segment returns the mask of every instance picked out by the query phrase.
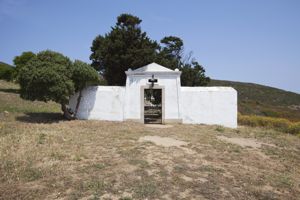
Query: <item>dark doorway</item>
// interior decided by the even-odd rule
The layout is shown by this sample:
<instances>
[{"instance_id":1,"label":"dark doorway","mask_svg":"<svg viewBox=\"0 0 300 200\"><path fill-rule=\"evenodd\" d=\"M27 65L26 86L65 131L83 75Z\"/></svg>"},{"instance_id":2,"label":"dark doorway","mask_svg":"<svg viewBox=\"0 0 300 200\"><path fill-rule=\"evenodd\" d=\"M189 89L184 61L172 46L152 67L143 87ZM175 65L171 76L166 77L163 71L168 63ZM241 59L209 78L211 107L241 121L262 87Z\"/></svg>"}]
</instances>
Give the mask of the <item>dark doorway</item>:
<instances>
[{"instance_id":1,"label":"dark doorway","mask_svg":"<svg viewBox=\"0 0 300 200\"><path fill-rule=\"evenodd\" d=\"M147 124L162 124L162 89L145 89L144 92L144 123Z\"/></svg>"}]
</instances>

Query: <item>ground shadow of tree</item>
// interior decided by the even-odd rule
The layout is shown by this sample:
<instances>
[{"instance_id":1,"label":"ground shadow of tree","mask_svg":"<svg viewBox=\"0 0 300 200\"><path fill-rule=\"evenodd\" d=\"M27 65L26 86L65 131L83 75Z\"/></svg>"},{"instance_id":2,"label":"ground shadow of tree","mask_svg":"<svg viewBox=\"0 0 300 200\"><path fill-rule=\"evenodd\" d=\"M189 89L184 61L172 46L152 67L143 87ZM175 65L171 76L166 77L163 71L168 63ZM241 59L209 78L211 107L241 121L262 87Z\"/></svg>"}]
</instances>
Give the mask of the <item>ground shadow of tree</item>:
<instances>
[{"instance_id":1,"label":"ground shadow of tree","mask_svg":"<svg viewBox=\"0 0 300 200\"><path fill-rule=\"evenodd\" d=\"M65 121L66 120L63 116L62 113L58 113L42 112L36 113L28 112L21 116L17 116L16 119L18 121L29 123L57 123L61 121Z\"/></svg>"},{"instance_id":2,"label":"ground shadow of tree","mask_svg":"<svg viewBox=\"0 0 300 200\"><path fill-rule=\"evenodd\" d=\"M10 93L19 94L20 92L20 90L18 89L6 89L0 88L0 92Z\"/></svg>"}]
</instances>

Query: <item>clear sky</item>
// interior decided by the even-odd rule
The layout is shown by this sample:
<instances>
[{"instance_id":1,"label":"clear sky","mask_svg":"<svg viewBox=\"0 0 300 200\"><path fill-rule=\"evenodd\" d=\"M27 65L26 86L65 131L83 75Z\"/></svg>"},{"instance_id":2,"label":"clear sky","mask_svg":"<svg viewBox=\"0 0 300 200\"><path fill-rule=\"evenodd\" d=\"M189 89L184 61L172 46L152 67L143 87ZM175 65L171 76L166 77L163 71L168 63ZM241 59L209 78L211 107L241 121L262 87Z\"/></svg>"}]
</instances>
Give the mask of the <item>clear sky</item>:
<instances>
[{"instance_id":1,"label":"clear sky","mask_svg":"<svg viewBox=\"0 0 300 200\"><path fill-rule=\"evenodd\" d=\"M143 21L141 26L151 39L159 40L165 36L171 35L178 36L184 40L186 52L193 51L193 55L205 68L211 78L218 79L258 83L300 93L300 0L154 0L78 0L0 0L0 60L10 64L15 56L20 54L24 51L30 51L37 52L42 50L49 49L60 52L72 59L78 59L89 62L90 48L93 39L99 34L103 34L110 31L111 26L115 24L117 16L122 13L129 13L139 16Z\"/></svg>"}]
</instances>

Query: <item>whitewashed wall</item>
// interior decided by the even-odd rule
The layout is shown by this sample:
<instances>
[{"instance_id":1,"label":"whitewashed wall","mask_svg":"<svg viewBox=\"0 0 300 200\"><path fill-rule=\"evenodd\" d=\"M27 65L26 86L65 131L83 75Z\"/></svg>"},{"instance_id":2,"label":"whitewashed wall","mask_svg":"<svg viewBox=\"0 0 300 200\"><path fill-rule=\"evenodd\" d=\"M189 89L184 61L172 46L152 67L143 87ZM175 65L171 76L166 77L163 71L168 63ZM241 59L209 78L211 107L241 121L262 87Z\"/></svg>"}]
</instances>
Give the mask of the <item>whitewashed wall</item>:
<instances>
[{"instance_id":1,"label":"whitewashed wall","mask_svg":"<svg viewBox=\"0 0 300 200\"><path fill-rule=\"evenodd\" d=\"M149 80L153 74L157 81L154 88L162 88L162 120L164 123L177 122L196 124L216 124L234 128L237 128L237 92L233 88L227 87L181 87L180 80L181 71L175 70L171 70L155 63L152 63L135 70L129 70L125 72L127 76L126 87L106 86L101 86L89 87L84 90L82 94L82 99L79 108L77 117L80 119L92 119L117 121L132 120L142 122L144 117L143 113L144 109L143 104L143 92L145 88L149 88ZM75 110L78 95L74 95L70 100L70 107Z\"/></svg>"},{"instance_id":2,"label":"whitewashed wall","mask_svg":"<svg viewBox=\"0 0 300 200\"><path fill-rule=\"evenodd\" d=\"M215 124L235 128L237 127L237 92L233 88L227 87L178 87L181 89L178 91L171 85L176 85L179 80L161 76L158 85L164 86L165 96L165 122L181 122L187 124ZM85 88L82 93L82 97L77 116L80 119L86 119L107 120L114 121L135 120L143 122L141 114L142 110L141 101L143 100L140 95L141 91L141 85L147 86L147 77L136 76L129 80L127 87L107 86L98 86ZM70 107L75 111L78 93L70 99Z\"/></svg>"},{"instance_id":3,"label":"whitewashed wall","mask_svg":"<svg viewBox=\"0 0 300 200\"><path fill-rule=\"evenodd\" d=\"M154 88L163 88L164 94L163 117L165 122L177 122L181 121L179 104L180 94L180 74L171 75L163 73L156 73L155 77L159 77L157 82ZM126 86L125 107L125 118L130 120L134 120L143 122L143 106L142 102L144 97L141 97L141 88L145 88L149 87L148 79L151 79L152 73L148 74L138 75L131 75L127 76Z\"/></svg>"},{"instance_id":4,"label":"whitewashed wall","mask_svg":"<svg viewBox=\"0 0 300 200\"><path fill-rule=\"evenodd\" d=\"M230 87L181 87L181 114L183 123L192 124L215 124L222 125L228 127L237 128L237 91Z\"/></svg>"},{"instance_id":5,"label":"whitewashed wall","mask_svg":"<svg viewBox=\"0 0 300 200\"><path fill-rule=\"evenodd\" d=\"M92 86L94 87L89 87L82 91L82 97L77 116L80 119L92 119L103 120L120 121L124 121L124 113L123 109L125 100L124 99L125 91L125 87L111 86ZM78 94L75 94L70 100L69 104L72 110L75 110Z\"/></svg>"}]
</instances>

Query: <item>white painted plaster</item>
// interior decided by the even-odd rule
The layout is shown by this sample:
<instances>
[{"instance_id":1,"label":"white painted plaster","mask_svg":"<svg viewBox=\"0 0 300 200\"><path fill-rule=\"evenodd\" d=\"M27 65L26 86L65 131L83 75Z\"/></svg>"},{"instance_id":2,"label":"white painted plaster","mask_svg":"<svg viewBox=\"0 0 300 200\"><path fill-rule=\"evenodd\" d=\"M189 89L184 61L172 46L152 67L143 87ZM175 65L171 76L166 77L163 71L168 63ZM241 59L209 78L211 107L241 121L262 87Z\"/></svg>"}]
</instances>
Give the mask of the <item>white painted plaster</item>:
<instances>
[{"instance_id":1,"label":"white painted plaster","mask_svg":"<svg viewBox=\"0 0 300 200\"><path fill-rule=\"evenodd\" d=\"M230 87L181 87L181 108L183 123L200 124L213 124L222 125L228 127L237 128L237 91Z\"/></svg>"},{"instance_id":2,"label":"white painted plaster","mask_svg":"<svg viewBox=\"0 0 300 200\"><path fill-rule=\"evenodd\" d=\"M79 108L77 117L80 119L92 119L118 121L133 120L143 122L143 104L144 100L142 96L144 89L150 86L148 81L153 75L158 81L153 88L162 88L164 105L163 106L163 122L179 122L197 124L216 124L234 128L237 127L237 93L233 88L225 87L181 87L180 77L181 72L177 70L171 70L155 63L140 68L126 71L127 78L125 87L109 86L99 86L89 87L84 90L82 94L82 99ZM75 110L77 99L77 94L70 99L70 106L72 110Z\"/></svg>"},{"instance_id":3,"label":"white painted plaster","mask_svg":"<svg viewBox=\"0 0 300 200\"><path fill-rule=\"evenodd\" d=\"M144 121L141 119L141 115L143 107L143 100L141 89L149 88L150 86L148 79L151 79L152 75L158 80L154 87L157 88L163 88L164 104L164 114L163 118L167 120L180 120L179 96L180 90L180 76L181 72L168 69L157 64L154 63L133 71L129 70L126 72L127 76L126 84L125 111L125 118L130 119Z\"/></svg>"},{"instance_id":4,"label":"white painted plaster","mask_svg":"<svg viewBox=\"0 0 300 200\"><path fill-rule=\"evenodd\" d=\"M111 86L92 86L94 87L89 87L83 90L80 105L78 111L77 117L80 119L92 119L103 120L120 121L124 120L123 110L124 106L124 101L125 87ZM71 98L70 102L70 106L74 111L76 106L78 94L77 94Z\"/></svg>"}]
</instances>

